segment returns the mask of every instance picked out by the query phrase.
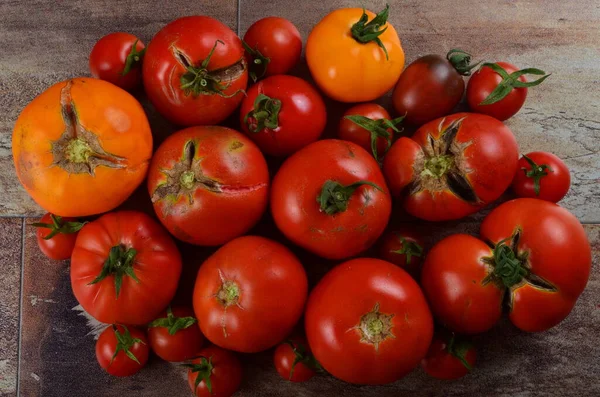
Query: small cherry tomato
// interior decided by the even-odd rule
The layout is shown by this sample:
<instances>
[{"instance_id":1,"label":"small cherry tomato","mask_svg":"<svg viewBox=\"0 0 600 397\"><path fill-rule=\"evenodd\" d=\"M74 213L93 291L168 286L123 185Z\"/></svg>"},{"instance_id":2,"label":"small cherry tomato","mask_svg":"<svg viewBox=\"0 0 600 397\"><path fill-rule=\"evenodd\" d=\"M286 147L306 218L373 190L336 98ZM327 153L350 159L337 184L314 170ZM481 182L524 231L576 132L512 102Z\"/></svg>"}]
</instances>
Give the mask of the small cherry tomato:
<instances>
[{"instance_id":1,"label":"small cherry tomato","mask_svg":"<svg viewBox=\"0 0 600 397\"><path fill-rule=\"evenodd\" d=\"M286 19L278 17L266 17L255 22L248 30L244 36L243 42L246 53L250 77L255 81L263 77L287 73L291 69L297 64L300 59L302 48L302 39L300 33L294 24Z\"/></svg>"},{"instance_id":2,"label":"small cherry tomato","mask_svg":"<svg viewBox=\"0 0 600 397\"><path fill-rule=\"evenodd\" d=\"M452 380L460 378L466 375L471 371L476 360L476 349L468 340L462 339L453 333L446 335L436 335L433 340L426 357L421 362L421 366L427 374L435 378L446 380Z\"/></svg>"},{"instance_id":3,"label":"small cherry tomato","mask_svg":"<svg viewBox=\"0 0 600 397\"><path fill-rule=\"evenodd\" d=\"M135 36L131 34L122 32L115 32L102 37L94 46L90 54L89 63L90 70L93 77L108 81L126 90L131 90L137 87L141 82L141 65L145 51L145 45Z\"/></svg>"},{"instance_id":4,"label":"small cherry tomato","mask_svg":"<svg viewBox=\"0 0 600 397\"><path fill-rule=\"evenodd\" d=\"M314 377L317 371L322 371L322 368L311 353L310 348L304 338L294 338L279 345L276 349L274 355L274 364L281 377L292 382L302 382L307 381Z\"/></svg>"},{"instance_id":5,"label":"small cherry tomato","mask_svg":"<svg viewBox=\"0 0 600 397\"><path fill-rule=\"evenodd\" d=\"M520 110L524 103L527 95L527 87L539 85L550 75L539 69L531 68L520 70L514 65L504 62L496 63L485 63L470 79L467 86L467 99L469 106L473 112L485 114L496 118L501 121L508 119L514 115ZM526 81L524 74L543 75L543 77L531 82Z\"/></svg>"},{"instance_id":6,"label":"small cherry tomato","mask_svg":"<svg viewBox=\"0 0 600 397\"><path fill-rule=\"evenodd\" d=\"M563 161L554 154L546 152L532 152L522 157L519 161L518 166L518 170L512 183L512 188L518 197L526 197L537 198L555 203L561 200L568 192L570 185L570 174L569 170Z\"/></svg>"},{"instance_id":7,"label":"small cherry tomato","mask_svg":"<svg viewBox=\"0 0 600 397\"><path fill-rule=\"evenodd\" d=\"M195 357L203 344L204 338L198 326L197 321L191 308L181 307L169 307L167 311L149 324L148 337L152 350L161 358L166 361L173 362L181 362Z\"/></svg>"},{"instance_id":8,"label":"small cherry tomato","mask_svg":"<svg viewBox=\"0 0 600 397\"><path fill-rule=\"evenodd\" d=\"M113 376L122 377L130 376L136 373L146 365L149 355L148 341L144 332L136 328L123 325L111 325L104 330L100 335L96 343L96 355L98 362L103 369Z\"/></svg>"},{"instance_id":9,"label":"small cherry tomato","mask_svg":"<svg viewBox=\"0 0 600 397\"><path fill-rule=\"evenodd\" d=\"M422 236L410 227L405 226L395 230L390 230L383 235L379 248L380 257L385 260L401 267L415 278L419 276L421 263L424 257L423 249L424 245Z\"/></svg>"},{"instance_id":10,"label":"small cherry tomato","mask_svg":"<svg viewBox=\"0 0 600 397\"><path fill-rule=\"evenodd\" d=\"M196 396L203 397L228 397L234 394L240 387L242 376L242 368L238 358L231 352L215 346L210 346L199 352L199 357L195 359L189 364L183 364L188 368L188 383L192 391Z\"/></svg>"},{"instance_id":11,"label":"small cherry tomato","mask_svg":"<svg viewBox=\"0 0 600 397\"><path fill-rule=\"evenodd\" d=\"M43 254L49 258L56 260L65 260L70 258L72 253L79 230L83 227L85 223L77 222L76 218L62 217L50 213L46 213L37 223L31 225L37 228L36 236L38 245Z\"/></svg>"}]
</instances>

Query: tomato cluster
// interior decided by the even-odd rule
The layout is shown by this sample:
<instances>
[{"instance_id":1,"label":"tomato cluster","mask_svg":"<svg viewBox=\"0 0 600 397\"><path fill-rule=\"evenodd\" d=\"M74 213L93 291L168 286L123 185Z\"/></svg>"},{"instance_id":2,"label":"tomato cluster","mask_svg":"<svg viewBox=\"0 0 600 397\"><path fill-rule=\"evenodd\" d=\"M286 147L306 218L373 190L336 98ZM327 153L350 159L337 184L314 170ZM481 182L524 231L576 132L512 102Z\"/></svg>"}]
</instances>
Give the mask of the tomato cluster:
<instances>
[{"instance_id":1,"label":"tomato cluster","mask_svg":"<svg viewBox=\"0 0 600 397\"><path fill-rule=\"evenodd\" d=\"M419 57L403 71L405 57L398 34L388 20L389 6L377 14L358 8L334 10L315 25L306 42L306 62L316 86L290 73L301 59L302 37L291 21L272 16L253 23L242 40L227 26L208 16L188 16L169 23L145 46L137 37L120 31L101 38L90 53L91 77L74 78L54 85L34 99L20 114L13 133L13 154L17 176L30 196L48 212L36 225L39 247L50 259L71 259L70 274L73 293L85 311L107 326L95 344L99 366L114 376L131 376L147 363L151 349L162 360L185 363L191 390L198 396L228 396L240 389L243 367L234 352L253 353L274 348L274 367L284 379L301 383L324 371L351 384L383 384L396 381L420 364L430 376L452 380L468 374L475 362L475 349L464 336L487 331L498 321L506 304L509 319L524 332L544 331L558 324L570 313L587 282L591 262L590 247L581 224L571 213L555 204L565 196L571 182L567 166L553 154L538 151L521 156L513 132L502 122L516 114L524 103L528 87L538 85L549 76L539 69L521 69L504 62L471 64L471 55L460 49ZM414 217L430 222L460 219L498 200L510 185L519 198L496 207L481 224L481 238L460 234L447 237L428 250L428 236L415 228ZM192 297L185 305L174 303L184 265L174 238L198 246L220 246L199 268ZM158 113L182 128L155 147L146 114L134 95L142 87ZM304 266L287 246L293 245L324 258L341 261L310 290ZM144 180L156 216L117 209ZM339 138L319 140L327 125L327 108L321 94L350 105L336 125ZM248 234L268 209L284 243ZM393 89L393 116L374 101ZM239 109L239 131L218 125ZM453 113L464 94L472 112ZM404 132L403 123L418 127L412 137ZM304 315L304 335L293 330ZM393 216L393 198L404 212ZM526 74L543 76L528 82Z\"/></svg>"}]
</instances>

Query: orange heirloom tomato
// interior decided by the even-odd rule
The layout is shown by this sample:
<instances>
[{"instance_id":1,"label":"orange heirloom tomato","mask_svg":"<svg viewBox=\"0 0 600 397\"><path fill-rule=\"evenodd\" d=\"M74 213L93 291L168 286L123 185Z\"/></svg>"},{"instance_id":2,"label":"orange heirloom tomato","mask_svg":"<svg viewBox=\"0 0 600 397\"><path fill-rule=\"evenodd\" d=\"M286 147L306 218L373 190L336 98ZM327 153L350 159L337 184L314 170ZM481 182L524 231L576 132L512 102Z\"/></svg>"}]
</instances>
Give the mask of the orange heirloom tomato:
<instances>
[{"instance_id":1,"label":"orange heirloom tomato","mask_svg":"<svg viewBox=\"0 0 600 397\"><path fill-rule=\"evenodd\" d=\"M333 11L320 21L313 29L308 38L306 49L306 59L313 78L322 91L329 97L342 102L360 102L371 101L383 95L395 85L404 67L405 57L400 40L393 26L387 22L389 5L378 14L358 8L346 8Z\"/></svg>"},{"instance_id":2,"label":"orange heirloom tomato","mask_svg":"<svg viewBox=\"0 0 600 397\"><path fill-rule=\"evenodd\" d=\"M39 205L49 212L61 216L75 217L92 215L110 211L125 201L144 179L152 152L152 136L148 120L139 102L127 92L108 82L91 78L77 78L55 84L37 97L22 111L15 125L12 140L13 156L17 175L24 188Z\"/></svg>"}]
</instances>

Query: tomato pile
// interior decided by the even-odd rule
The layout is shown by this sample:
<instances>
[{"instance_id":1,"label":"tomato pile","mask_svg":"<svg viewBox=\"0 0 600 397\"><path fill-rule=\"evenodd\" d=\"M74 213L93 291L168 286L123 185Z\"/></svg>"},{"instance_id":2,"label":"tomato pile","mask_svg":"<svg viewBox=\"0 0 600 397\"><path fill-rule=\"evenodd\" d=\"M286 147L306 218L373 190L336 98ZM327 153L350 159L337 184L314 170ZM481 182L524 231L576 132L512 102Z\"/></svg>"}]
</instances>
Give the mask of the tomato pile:
<instances>
[{"instance_id":1,"label":"tomato pile","mask_svg":"<svg viewBox=\"0 0 600 397\"><path fill-rule=\"evenodd\" d=\"M15 169L24 188L48 213L36 224L39 247L50 259L70 259L72 293L87 313L106 325L96 344L97 361L111 376L130 376L143 368L152 352L166 361L184 363L192 392L200 396L229 396L240 388L244 371L236 354L274 349L274 369L286 380L302 383L323 372L353 384L383 384L397 381L420 364L431 377L456 380L474 369L476 354L468 336L490 330L505 312L516 327L531 333L553 328L569 315L588 280L592 253L582 225L570 212L556 204L570 189L569 169L552 153L534 152L520 157L516 138L503 121L515 115L524 104L528 88L539 84L549 76L537 68L520 69L505 62L471 63L471 55L461 49L420 57L405 68L405 56L397 32L388 21L389 6L377 14L357 8L335 10L318 22L306 40L305 57L314 83L288 74L301 60L302 38L293 23L272 16L255 22L241 40L230 28L208 16L183 17L168 24L145 46L136 36L115 32L99 40L89 55L92 78L81 77L54 84L25 107L15 124L12 143ZM517 197L498 206L483 220L479 237L457 233L427 247L426 227L417 232L414 222L456 220L474 213L498 200L510 186ZM199 246L220 247L199 267L192 297L184 306L174 300L186 267L175 240ZM157 112L181 128L153 149L153 134L141 104L128 90L140 96L142 87ZM311 290L305 268L291 249L293 245L325 259L340 261ZM144 182L156 216L116 209ZM350 105L333 127L337 139L321 139L327 127L327 108L322 95ZM247 234L269 210L272 220L265 221L284 236L283 243ZM373 102L392 91L392 110ZM471 112L452 113L465 96ZM227 119L239 123L237 130L217 125ZM525 75L542 76L530 82Z\"/></svg>"}]
</instances>

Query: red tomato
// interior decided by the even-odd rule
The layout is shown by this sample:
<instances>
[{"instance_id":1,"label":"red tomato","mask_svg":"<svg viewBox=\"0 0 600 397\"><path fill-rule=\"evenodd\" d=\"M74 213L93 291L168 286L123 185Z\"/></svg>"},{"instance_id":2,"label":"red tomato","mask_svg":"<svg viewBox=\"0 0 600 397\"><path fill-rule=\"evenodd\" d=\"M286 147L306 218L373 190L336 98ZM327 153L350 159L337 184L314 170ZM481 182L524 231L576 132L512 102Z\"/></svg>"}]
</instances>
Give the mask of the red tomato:
<instances>
[{"instance_id":1,"label":"red tomato","mask_svg":"<svg viewBox=\"0 0 600 397\"><path fill-rule=\"evenodd\" d=\"M105 323L120 323L137 325L146 324L155 318L171 301L176 291L181 271L181 259L178 249L169 234L154 220L141 212L129 211L120 211L106 214L84 226L80 232L72 255L70 272L72 289L76 299L87 313L99 321Z\"/></svg>"},{"instance_id":2,"label":"red tomato","mask_svg":"<svg viewBox=\"0 0 600 397\"><path fill-rule=\"evenodd\" d=\"M215 19L205 16L189 16L174 20L157 33L148 46L143 65L143 79L146 92L154 107L165 117L176 124L185 126L218 124L225 119L237 108L244 96L243 91L246 87L248 79L247 66L241 41L231 29Z\"/></svg>"},{"instance_id":3,"label":"red tomato","mask_svg":"<svg viewBox=\"0 0 600 397\"><path fill-rule=\"evenodd\" d=\"M280 344L276 349L274 355L274 364L277 371L281 377L292 382L304 382L309 380L316 375L316 371L322 370L321 366L315 359L310 350L310 348L304 338L295 338Z\"/></svg>"},{"instance_id":4,"label":"red tomato","mask_svg":"<svg viewBox=\"0 0 600 397\"><path fill-rule=\"evenodd\" d=\"M476 360L476 351L474 347L470 342L455 335L436 335L433 340L426 357L421 362L421 366L427 374L435 378L446 380L452 380L461 378L468 374L472 369Z\"/></svg>"},{"instance_id":5,"label":"red tomato","mask_svg":"<svg viewBox=\"0 0 600 397\"><path fill-rule=\"evenodd\" d=\"M163 313L149 324L148 333L148 338L152 349L161 359L171 362L181 362L195 357L203 344L204 338L200 331L192 309L185 307L170 307Z\"/></svg>"},{"instance_id":6,"label":"red tomato","mask_svg":"<svg viewBox=\"0 0 600 397\"><path fill-rule=\"evenodd\" d=\"M102 37L94 46L90 54L89 65L92 76L99 79L105 80L118 86L126 90L131 90L135 88L140 84L142 75L141 66L145 51L145 45L135 36L129 33L115 32Z\"/></svg>"},{"instance_id":7,"label":"red tomato","mask_svg":"<svg viewBox=\"0 0 600 397\"><path fill-rule=\"evenodd\" d=\"M271 208L274 220L278 227L291 241L308 250L325 258L336 259L346 258L357 254L372 246L385 229L391 213L391 199L384 179L378 164L370 154L354 143L338 140L322 140L305 147L287 160L274 177L271 194Z\"/></svg>"},{"instance_id":8,"label":"red tomato","mask_svg":"<svg viewBox=\"0 0 600 397\"><path fill-rule=\"evenodd\" d=\"M245 233L258 222L266 208L268 199L269 174L266 162L261 152L252 141L242 134L229 128L213 126L187 128L172 135L163 142L153 157L148 176L148 189L158 218L175 237L186 242L199 245L219 245Z\"/></svg>"},{"instance_id":9,"label":"red tomato","mask_svg":"<svg viewBox=\"0 0 600 397\"><path fill-rule=\"evenodd\" d=\"M394 137L394 132L401 132L397 127L404 118L404 116L391 120L389 114L384 108L377 104L373 103L364 103L352 107L345 112L338 129L338 138L353 142L359 145L368 151L372 152L374 157L378 160L383 157L390 147Z\"/></svg>"},{"instance_id":10,"label":"red tomato","mask_svg":"<svg viewBox=\"0 0 600 397\"><path fill-rule=\"evenodd\" d=\"M325 104L317 90L304 80L293 76L280 75L269 77L251 87L241 105L240 120L242 129L259 147L263 152L275 156L287 156L312 142L318 140L325 127L327 121Z\"/></svg>"},{"instance_id":11,"label":"red tomato","mask_svg":"<svg viewBox=\"0 0 600 397\"><path fill-rule=\"evenodd\" d=\"M543 71L534 68L520 70L514 65L504 62L499 62L494 64L488 63L484 64L470 79L467 86L467 101L472 111L492 116L501 121L505 120L513 116L520 110L524 103L527 95L527 87L531 87L541 83L549 76ZM535 81L529 82L528 83L523 74L545 75Z\"/></svg>"},{"instance_id":12,"label":"red tomato","mask_svg":"<svg viewBox=\"0 0 600 397\"><path fill-rule=\"evenodd\" d=\"M146 365L149 355L148 341L144 332L134 327L129 327L122 325L110 325L100 335L96 343L96 358L101 367L113 376L124 377L133 375L138 372Z\"/></svg>"},{"instance_id":13,"label":"red tomato","mask_svg":"<svg viewBox=\"0 0 600 397\"><path fill-rule=\"evenodd\" d=\"M206 260L199 269L194 290L194 309L202 332L212 343L227 349L246 353L263 351L282 341L290 332L302 315L307 294L307 278L303 267L296 257L283 245L262 237L252 236L244 236L227 243Z\"/></svg>"},{"instance_id":14,"label":"red tomato","mask_svg":"<svg viewBox=\"0 0 600 397\"><path fill-rule=\"evenodd\" d=\"M522 157L519 161L518 166L518 170L512 183L512 188L518 197L526 197L537 198L557 203L566 195L569 189L571 180L569 170L563 161L554 154L546 152L532 152Z\"/></svg>"},{"instance_id":15,"label":"red tomato","mask_svg":"<svg viewBox=\"0 0 600 397\"><path fill-rule=\"evenodd\" d=\"M342 263L325 275L310 295L305 314L306 335L314 356L330 374L347 382L361 384L384 384L396 381L412 370L425 357L433 335L433 320L426 301L418 285L404 270L387 262L376 259L360 258Z\"/></svg>"},{"instance_id":16,"label":"red tomato","mask_svg":"<svg viewBox=\"0 0 600 397\"><path fill-rule=\"evenodd\" d=\"M510 184L516 172L518 159L518 147L514 135L505 125L492 117L470 113L459 113L425 124L410 138L401 138L392 147L385 158L383 169L393 195L400 195L403 188L407 187L403 205L410 214L425 220L436 221L458 219L475 212L500 197Z\"/></svg>"},{"instance_id":17,"label":"red tomato","mask_svg":"<svg viewBox=\"0 0 600 397\"><path fill-rule=\"evenodd\" d=\"M240 388L242 377L242 368L238 358L233 353L215 346L211 346L200 351L199 358L194 359L191 364L184 364L188 368L188 382L192 391L196 396L203 397L228 397L233 395Z\"/></svg>"},{"instance_id":18,"label":"red tomato","mask_svg":"<svg viewBox=\"0 0 600 397\"><path fill-rule=\"evenodd\" d=\"M84 223L78 222L75 218L61 217L47 212L37 223L31 225L37 228L36 236L38 245L43 254L49 258L56 260L65 260L70 258L72 253L79 230L83 227Z\"/></svg>"},{"instance_id":19,"label":"red tomato","mask_svg":"<svg viewBox=\"0 0 600 397\"><path fill-rule=\"evenodd\" d=\"M300 59L302 48L302 39L300 33L294 24L286 19L278 17L267 17L257 21L249 28L244 37L243 41L248 59L248 66L250 74L254 81L263 77L281 74L285 74L295 66Z\"/></svg>"},{"instance_id":20,"label":"red tomato","mask_svg":"<svg viewBox=\"0 0 600 397\"><path fill-rule=\"evenodd\" d=\"M420 273L422 259L424 258L424 246L423 237L411 227L404 226L398 229L386 232L380 240L379 251L381 258L402 268L411 274L416 279Z\"/></svg>"}]
</instances>

